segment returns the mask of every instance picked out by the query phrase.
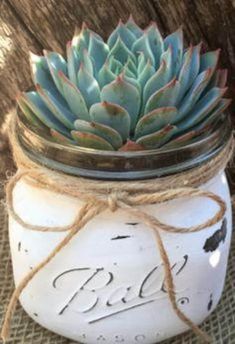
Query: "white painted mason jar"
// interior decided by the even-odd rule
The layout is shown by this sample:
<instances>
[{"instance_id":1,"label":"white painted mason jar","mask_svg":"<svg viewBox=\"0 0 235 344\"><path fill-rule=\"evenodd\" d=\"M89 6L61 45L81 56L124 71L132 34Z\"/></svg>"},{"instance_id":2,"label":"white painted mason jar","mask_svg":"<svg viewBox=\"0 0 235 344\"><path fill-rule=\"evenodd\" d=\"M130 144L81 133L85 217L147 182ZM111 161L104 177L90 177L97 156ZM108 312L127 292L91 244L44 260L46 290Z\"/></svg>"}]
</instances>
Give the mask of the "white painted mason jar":
<instances>
[{"instance_id":1,"label":"white painted mason jar","mask_svg":"<svg viewBox=\"0 0 235 344\"><path fill-rule=\"evenodd\" d=\"M44 327L61 335L82 343L125 343L130 344L139 343L152 344L188 330L187 326L179 319L173 310L165 289L163 267L152 231L134 217L127 216L122 210L112 213L108 209L87 224L76 236L51 262L36 275L22 293L20 301L24 309L33 319ZM231 136L230 125L226 122L206 138L176 151L154 151L121 153L102 152L61 146L37 135L18 120L17 127L18 137L24 150L32 159L67 172L95 178L118 179L136 179L164 175L185 170L206 161L218 153ZM232 227L229 189L224 171L220 172L200 188L217 194L226 202L227 210L222 221L211 227L198 232L185 234L174 234L162 232L162 238L170 259L171 269L175 284L177 305L194 323L199 324L214 310L220 299L224 284ZM64 226L72 223L82 202L78 200L30 185L20 180L13 191L13 200L15 211L25 221L33 225L48 226ZM10 218L9 229L14 275L16 286L30 270L42 261L65 236L65 232L37 232L26 229ZM157 217L160 221L174 226L187 227L199 224L215 214L218 209L216 204L206 198L177 200L158 205L142 206L143 210Z\"/></svg>"}]
</instances>

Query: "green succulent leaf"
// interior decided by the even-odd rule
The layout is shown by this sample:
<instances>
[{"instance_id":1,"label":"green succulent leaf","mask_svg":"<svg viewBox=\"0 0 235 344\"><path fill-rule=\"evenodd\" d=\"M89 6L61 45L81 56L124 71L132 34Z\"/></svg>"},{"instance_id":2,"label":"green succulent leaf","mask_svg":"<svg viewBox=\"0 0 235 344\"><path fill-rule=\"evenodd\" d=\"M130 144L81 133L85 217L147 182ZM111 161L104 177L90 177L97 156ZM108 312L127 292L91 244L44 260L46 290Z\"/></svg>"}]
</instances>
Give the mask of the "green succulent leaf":
<instances>
[{"instance_id":1,"label":"green succulent leaf","mask_svg":"<svg viewBox=\"0 0 235 344\"><path fill-rule=\"evenodd\" d=\"M118 132L121 136L124 142L129 136L130 130L130 117L127 111L122 107L116 104L104 101L105 102L95 104L91 107L90 112L91 119L95 122L97 122L103 124L112 128Z\"/></svg>"},{"instance_id":2,"label":"green succulent leaf","mask_svg":"<svg viewBox=\"0 0 235 344\"><path fill-rule=\"evenodd\" d=\"M176 149L187 145L193 142L192 139L199 136L200 134L201 133L195 130L193 130L176 138L171 140L171 141L162 146L162 149Z\"/></svg>"},{"instance_id":3,"label":"green succulent leaf","mask_svg":"<svg viewBox=\"0 0 235 344\"><path fill-rule=\"evenodd\" d=\"M171 137L172 137L177 130L177 129L175 126L169 125L164 128L158 131L153 133L139 138L136 142L147 149L155 149L160 147L168 141L169 141Z\"/></svg>"},{"instance_id":4,"label":"green succulent leaf","mask_svg":"<svg viewBox=\"0 0 235 344\"><path fill-rule=\"evenodd\" d=\"M44 103L39 95L34 91L31 92L23 93L21 97L26 104L40 121L48 127L54 129L67 136L69 135L69 131L68 130L53 114L47 107Z\"/></svg>"},{"instance_id":5,"label":"green succulent leaf","mask_svg":"<svg viewBox=\"0 0 235 344\"><path fill-rule=\"evenodd\" d=\"M156 23L153 22L147 29L146 31L150 45L152 53L153 53L155 60L155 68L157 69L160 63L160 58L161 56L164 52L164 42L160 32L156 24Z\"/></svg>"},{"instance_id":6,"label":"green succulent leaf","mask_svg":"<svg viewBox=\"0 0 235 344\"><path fill-rule=\"evenodd\" d=\"M136 78L137 74L137 68L135 64L131 58L129 56L128 59L124 67L125 68L127 68Z\"/></svg>"},{"instance_id":7,"label":"green succulent leaf","mask_svg":"<svg viewBox=\"0 0 235 344\"><path fill-rule=\"evenodd\" d=\"M104 150L113 151L114 149L111 144L101 137L96 135L95 134L86 132L72 131L71 134L74 140L77 142L79 146L89 148L101 150Z\"/></svg>"},{"instance_id":8,"label":"green succulent leaf","mask_svg":"<svg viewBox=\"0 0 235 344\"><path fill-rule=\"evenodd\" d=\"M148 113L158 108L169 106L175 106L177 103L177 101L180 89L180 83L175 79L171 81L166 85L154 93L148 100L145 107L145 113Z\"/></svg>"},{"instance_id":9,"label":"green succulent leaf","mask_svg":"<svg viewBox=\"0 0 235 344\"><path fill-rule=\"evenodd\" d=\"M178 73L180 66L182 62L183 52L183 32L181 26L178 30L166 37L164 41L165 47L166 48L168 48L170 46L172 47L173 61L173 69L176 75Z\"/></svg>"},{"instance_id":10,"label":"green succulent leaf","mask_svg":"<svg viewBox=\"0 0 235 344\"><path fill-rule=\"evenodd\" d=\"M141 94L141 86L138 80L132 77L130 77L125 74L125 69L121 75L122 79L123 77L123 80L132 85L139 91L139 94Z\"/></svg>"},{"instance_id":11,"label":"green succulent leaf","mask_svg":"<svg viewBox=\"0 0 235 344\"><path fill-rule=\"evenodd\" d=\"M158 131L169 124L175 123L174 122L177 117L177 109L174 107L166 107L162 108L156 109L149 113L143 116L138 122L136 126L135 135L135 139L137 139L141 137L142 136L154 133L154 132Z\"/></svg>"},{"instance_id":12,"label":"green succulent leaf","mask_svg":"<svg viewBox=\"0 0 235 344\"><path fill-rule=\"evenodd\" d=\"M119 75L122 72L123 68L123 67L122 63L115 59L114 56L110 56L109 58L108 56L107 62L110 69L115 75ZM129 59L128 57L128 59L127 62Z\"/></svg>"},{"instance_id":13,"label":"green succulent leaf","mask_svg":"<svg viewBox=\"0 0 235 344\"><path fill-rule=\"evenodd\" d=\"M61 94L63 97L63 91L62 87L58 78L58 71L61 70L67 77L67 64L63 57L59 54L54 52L48 52L45 50L44 49L44 54L46 58L47 62L51 75L58 90Z\"/></svg>"},{"instance_id":14,"label":"green succulent leaf","mask_svg":"<svg viewBox=\"0 0 235 344\"><path fill-rule=\"evenodd\" d=\"M55 86L54 82L51 76L49 68L47 62L46 58L43 56L39 56L32 53L30 53L30 63L31 67L32 77L33 80L35 85L39 84L44 88L50 90L54 95L59 97L61 95L60 94Z\"/></svg>"},{"instance_id":15,"label":"green succulent leaf","mask_svg":"<svg viewBox=\"0 0 235 344\"><path fill-rule=\"evenodd\" d=\"M145 66L147 61L143 52L141 51L139 52L138 53L138 60L137 75L140 75Z\"/></svg>"},{"instance_id":16,"label":"green succulent leaf","mask_svg":"<svg viewBox=\"0 0 235 344\"><path fill-rule=\"evenodd\" d=\"M123 152L128 151L128 152L131 151L138 151L145 150L145 148L139 144L138 144L135 142L131 140L127 140L127 142L118 150L121 151L125 151Z\"/></svg>"},{"instance_id":17,"label":"green succulent leaf","mask_svg":"<svg viewBox=\"0 0 235 344\"><path fill-rule=\"evenodd\" d=\"M183 99L182 102L179 107L179 114L178 119L179 121L183 119L191 110L201 95L203 91L208 84L212 75L213 71L209 69L199 74L193 83L190 89L186 95Z\"/></svg>"},{"instance_id":18,"label":"green succulent leaf","mask_svg":"<svg viewBox=\"0 0 235 344\"><path fill-rule=\"evenodd\" d=\"M98 75L98 73L105 62L109 52L109 48L107 44L102 41L101 41L93 34L91 34L90 37L88 52L94 62L95 70L95 75Z\"/></svg>"},{"instance_id":19,"label":"green succulent leaf","mask_svg":"<svg viewBox=\"0 0 235 344\"><path fill-rule=\"evenodd\" d=\"M136 39L135 35L120 21L117 27L111 34L108 39L108 42L107 42L111 50L115 44L119 37L122 41L125 44L128 49L132 49L131 48Z\"/></svg>"},{"instance_id":20,"label":"green succulent leaf","mask_svg":"<svg viewBox=\"0 0 235 344\"><path fill-rule=\"evenodd\" d=\"M70 144L74 145L77 143L74 140L70 139L66 136L65 136L59 132L53 129L50 129L50 132L51 136L55 142L62 144Z\"/></svg>"},{"instance_id":21,"label":"green succulent leaf","mask_svg":"<svg viewBox=\"0 0 235 344\"><path fill-rule=\"evenodd\" d=\"M183 62L179 75L178 79L181 85L180 93L179 96L179 100L181 100L185 94L188 89L190 88L198 74L199 70L200 56L200 51L201 45L199 45L195 47L190 46L190 48L186 50L186 51L183 58Z\"/></svg>"},{"instance_id":22,"label":"green succulent leaf","mask_svg":"<svg viewBox=\"0 0 235 344\"><path fill-rule=\"evenodd\" d=\"M39 95L44 103L47 107L53 114L63 125L69 129L73 129L74 127L73 123L77 117L72 113L59 102L48 90L41 88L41 86L40 85L36 85L36 89Z\"/></svg>"},{"instance_id":23,"label":"green succulent leaf","mask_svg":"<svg viewBox=\"0 0 235 344\"><path fill-rule=\"evenodd\" d=\"M136 40L131 49L133 53L134 53L137 57L139 52L143 52L145 59L150 61L153 66L155 66L155 59L150 46L149 38L146 32L140 37L140 38Z\"/></svg>"},{"instance_id":24,"label":"green succulent leaf","mask_svg":"<svg viewBox=\"0 0 235 344\"><path fill-rule=\"evenodd\" d=\"M131 121L131 130L134 130L135 126L138 116L140 108L140 95L138 89L128 82L124 80L123 76L118 76L113 82L103 88L101 92L101 100L107 102L114 103L122 107L129 113Z\"/></svg>"},{"instance_id":25,"label":"green succulent leaf","mask_svg":"<svg viewBox=\"0 0 235 344\"><path fill-rule=\"evenodd\" d=\"M136 60L134 55L128 48L119 36L115 44L110 51L108 57L110 57L112 56L117 60L123 65L126 63L129 57L135 62L135 60Z\"/></svg>"},{"instance_id":26,"label":"green succulent leaf","mask_svg":"<svg viewBox=\"0 0 235 344\"><path fill-rule=\"evenodd\" d=\"M187 118L178 124L179 131L183 131L194 126L205 118L211 110L213 110L220 100L224 94L226 92L227 88L223 89L220 89L216 87L212 89L202 98L199 101L195 106L193 110Z\"/></svg>"},{"instance_id":27,"label":"green succulent leaf","mask_svg":"<svg viewBox=\"0 0 235 344\"><path fill-rule=\"evenodd\" d=\"M60 79L61 84L63 88L63 92L66 100L70 109L74 115L78 118L89 121L90 119L89 113L87 108L86 103L81 93L77 87L60 71L59 70L58 75Z\"/></svg>"},{"instance_id":28,"label":"green succulent leaf","mask_svg":"<svg viewBox=\"0 0 235 344\"><path fill-rule=\"evenodd\" d=\"M100 88L101 89L106 85L110 83L116 79L116 75L111 71L108 65L108 62L106 62L100 70L98 75L98 79Z\"/></svg>"},{"instance_id":29,"label":"green succulent leaf","mask_svg":"<svg viewBox=\"0 0 235 344\"><path fill-rule=\"evenodd\" d=\"M210 68L214 71L218 63L220 53L220 49L218 49L218 50L205 53L206 54L201 55L200 60L200 72L207 70L209 68Z\"/></svg>"},{"instance_id":30,"label":"green succulent leaf","mask_svg":"<svg viewBox=\"0 0 235 344\"><path fill-rule=\"evenodd\" d=\"M169 70L165 61L166 60L162 60L161 64L159 68L155 74L151 77L149 79L146 83L144 87L143 94L143 110L145 106L150 97L159 90L166 85L169 81L169 77L170 75Z\"/></svg>"},{"instance_id":31,"label":"green succulent leaf","mask_svg":"<svg viewBox=\"0 0 235 344\"><path fill-rule=\"evenodd\" d=\"M89 109L92 105L92 104L96 103L100 101L100 90L99 85L95 78L90 74L87 72L82 63L81 65L78 74L78 83L77 81L79 91L81 92L88 108Z\"/></svg>"},{"instance_id":32,"label":"green succulent leaf","mask_svg":"<svg viewBox=\"0 0 235 344\"><path fill-rule=\"evenodd\" d=\"M138 78L138 81L140 85L142 90L143 90L146 83L155 73L155 70L150 61L149 59L148 61L144 68L140 74Z\"/></svg>"},{"instance_id":33,"label":"green succulent leaf","mask_svg":"<svg viewBox=\"0 0 235 344\"><path fill-rule=\"evenodd\" d=\"M75 85L77 84L77 75L80 65L80 60L78 55L76 51L72 45L71 42L68 42L67 45L67 60L68 76L72 83ZM39 81L38 83L42 86L43 86ZM44 88L46 88L45 86Z\"/></svg>"},{"instance_id":34,"label":"green succulent leaf","mask_svg":"<svg viewBox=\"0 0 235 344\"><path fill-rule=\"evenodd\" d=\"M116 150L120 148L122 145L122 138L118 132L109 126L100 123L94 122L89 122L82 120L76 120L74 124L76 130L77 130L81 132L89 132L101 137L111 144Z\"/></svg>"},{"instance_id":35,"label":"green succulent leaf","mask_svg":"<svg viewBox=\"0 0 235 344\"><path fill-rule=\"evenodd\" d=\"M231 103L231 99L221 99L216 106L200 123L196 125L195 130L201 130L211 125L213 125L213 127L222 116L222 114L227 108Z\"/></svg>"},{"instance_id":36,"label":"green succulent leaf","mask_svg":"<svg viewBox=\"0 0 235 344\"><path fill-rule=\"evenodd\" d=\"M210 81L207 86L204 90L202 94L203 95L205 95L211 88L215 87L224 88L226 85L227 80L227 76L228 72L227 69L217 69L212 76Z\"/></svg>"},{"instance_id":37,"label":"green succulent leaf","mask_svg":"<svg viewBox=\"0 0 235 344\"><path fill-rule=\"evenodd\" d=\"M16 98L16 100L22 112L25 116L29 123L36 127L38 127L42 129L44 128L45 130L45 126L43 124L34 113L27 104L24 99L24 96L20 95Z\"/></svg>"},{"instance_id":38,"label":"green succulent leaf","mask_svg":"<svg viewBox=\"0 0 235 344\"><path fill-rule=\"evenodd\" d=\"M135 22L131 14L130 16L127 22L126 21L126 26L132 33L136 38L139 38L143 33L143 32L140 28Z\"/></svg>"}]
</instances>

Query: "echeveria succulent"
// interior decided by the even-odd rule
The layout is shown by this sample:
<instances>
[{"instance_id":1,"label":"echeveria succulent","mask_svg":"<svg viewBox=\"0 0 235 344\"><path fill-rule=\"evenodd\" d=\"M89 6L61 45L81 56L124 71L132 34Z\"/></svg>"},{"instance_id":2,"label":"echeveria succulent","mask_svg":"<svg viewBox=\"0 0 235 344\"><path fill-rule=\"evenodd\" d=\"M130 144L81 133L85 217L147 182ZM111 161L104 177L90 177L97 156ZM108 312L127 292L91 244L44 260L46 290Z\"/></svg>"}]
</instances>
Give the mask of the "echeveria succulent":
<instances>
[{"instance_id":1,"label":"echeveria succulent","mask_svg":"<svg viewBox=\"0 0 235 344\"><path fill-rule=\"evenodd\" d=\"M106 42L96 33L83 24L81 31L76 30L74 37L67 45L67 59L55 52L44 51L44 56L30 55L33 79L37 91L22 93L17 99L19 106L29 121L35 126L48 127L52 138L62 143L104 150L138 150L180 146L190 142L213 127L231 101L222 98L226 90L227 70L216 69L220 50L201 53L201 44L184 49L182 28L163 39L156 24L152 22L144 31L137 25L131 16L126 23L120 22Z\"/></svg>"}]
</instances>

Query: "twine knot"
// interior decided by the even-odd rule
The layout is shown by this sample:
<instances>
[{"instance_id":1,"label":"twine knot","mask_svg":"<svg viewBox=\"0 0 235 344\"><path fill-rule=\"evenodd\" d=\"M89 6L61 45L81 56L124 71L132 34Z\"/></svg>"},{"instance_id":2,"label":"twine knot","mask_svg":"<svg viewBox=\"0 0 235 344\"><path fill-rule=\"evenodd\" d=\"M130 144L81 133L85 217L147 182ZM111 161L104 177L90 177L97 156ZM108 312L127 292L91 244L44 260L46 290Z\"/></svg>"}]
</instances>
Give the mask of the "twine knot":
<instances>
[{"instance_id":1,"label":"twine knot","mask_svg":"<svg viewBox=\"0 0 235 344\"><path fill-rule=\"evenodd\" d=\"M115 212L118 208L118 203L117 205L118 200L118 196L117 193L111 193L108 197L108 203L109 209L113 212Z\"/></svg>"},{"instance_id":2,"label":"twine knot","mask_svg":"<svg viewBox=\"0 0 235 344\"><path fill-rule=\"evenodd\" d=\"M108 206L111 212L115 212L119 207L119 202L125 202L127 197L128 196L126 192L113 191L108 195L107 200Z\"/></svg>"}]
</instances>

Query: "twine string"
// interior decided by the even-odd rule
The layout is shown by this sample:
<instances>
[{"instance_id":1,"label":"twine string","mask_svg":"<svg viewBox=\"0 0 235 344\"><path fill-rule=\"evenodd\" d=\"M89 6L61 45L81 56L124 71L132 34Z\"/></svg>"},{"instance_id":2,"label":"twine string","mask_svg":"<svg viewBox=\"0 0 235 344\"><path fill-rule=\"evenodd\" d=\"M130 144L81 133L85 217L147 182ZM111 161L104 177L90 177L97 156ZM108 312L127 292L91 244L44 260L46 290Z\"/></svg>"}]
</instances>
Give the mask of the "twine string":
<instances>
[{"instance_id":1,"label":"twine string","mask_svg":"<svg viewBox=\"0 0 235 344\"><path fill-rule=\"evenodd\" d=\"M9 334L11 320L18 298L36 274L41 270L59 253L86 224L108 208L112 213L120 209L142 221L147 227L153 230L160 255L164 268L166 289L173 309L178 317L200 337L206 343L210 343L210 337L205 333L181 311L177 304L174 284L169 257L163 243L160 232L161 230L172 233L190 233L202 230L221 221L226 211L226 203L217 195L211 192L202 190L197 187L203 184L224 169L233 151L233 140L231 139L220 153L208 162L189 171L180 173L172 176L142 181L114 182L98 181L70 176L47 168L32 161L26 154L21 147L16 134L15 125L15 117L13 117L10 129L10 138L13 149L14 158L19 170L9 181L6 188L6 195L9 214L16 222L26 229L44 232L69 232L43 261L31 270L16 287L7 309L1 333L2 340L6 341ZM17 213L14 208L13 191L17 184L22 179L36 187L75 198L84 202L84 203L71 225L50 227L33 225L23 220ZM155 217L140 209L139 206L144 206L166 202L187 197L204 197L213 201L218 205L218 209L212 217L197 225L189 227L176 227L162 222Z\"/></svg>"}]
</instances>

